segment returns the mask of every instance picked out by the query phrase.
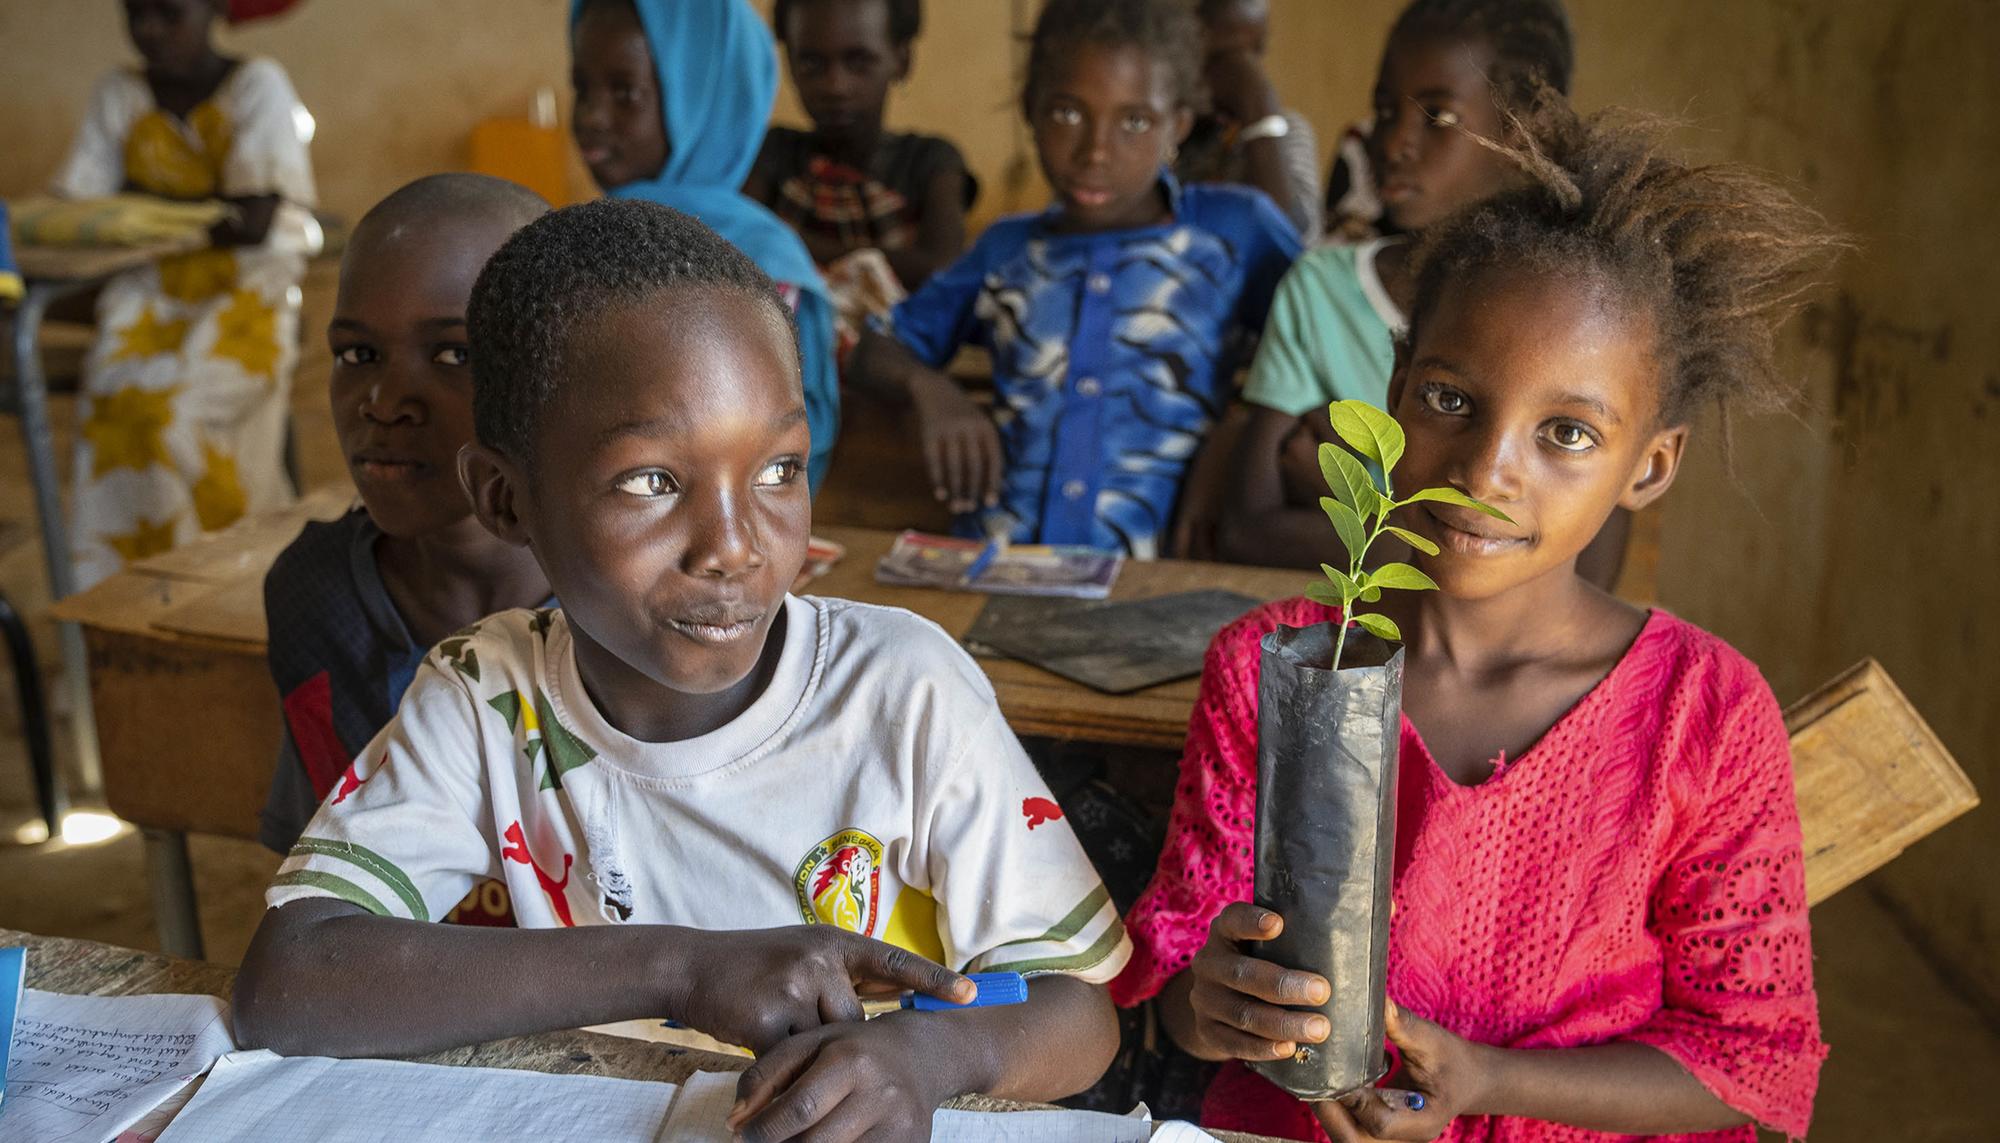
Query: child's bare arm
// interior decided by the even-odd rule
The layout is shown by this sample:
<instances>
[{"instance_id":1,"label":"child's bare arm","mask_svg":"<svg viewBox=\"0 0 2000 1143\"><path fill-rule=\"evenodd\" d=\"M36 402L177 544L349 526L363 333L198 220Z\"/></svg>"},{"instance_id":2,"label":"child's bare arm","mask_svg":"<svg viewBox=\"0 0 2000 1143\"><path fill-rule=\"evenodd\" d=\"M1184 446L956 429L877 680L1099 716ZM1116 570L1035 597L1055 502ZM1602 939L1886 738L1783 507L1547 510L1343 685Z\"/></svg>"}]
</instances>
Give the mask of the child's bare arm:
<instances>
[{"instance_id":1,"label":"child's bare arm","mask_svg":"<svg viewBox=\"0 0 2000 1143\"><path fill-rule=\"evenodd\" d=\"M850 375L858 384L894 399L906 400L915 407L928 474L937 499L946 503L955 514L997 504L1005 458L992 419L948 376L923 364L895 338L871 331L863 336L849 360Z\"/></svg>"},{"instance_id":2,"label":"child's bare arm","mask_svg":"<svg viewBox=\"0 0 2000 1143\"><path fill-rule=\"evenodd\" d=\"M1345 554L1323 512L1316 507L1292 507L1286 503L1280 463L1280 449L1298 418L1266 407L1253 406L1238 447L1235 468L1238 477L1235 493L1224 512L1218 532L1222 558L1233 562L1278 567L1315 567L1322 561L1344 566Z\"/></svg>"},{"instance_id":3,"label":"child's bare arm","mask_svg":"<svg viewBox=\"0 0 2000 1143\"><path fill-rule=\"evenodd\" d=\"M210 231L211 244L219 247L260 245L268 235L281 200L277 194L229 199L229 203L235 210L234 216L216 224Z\"/></svg>"},{"instance_id":4,"label":"child's bare arm","mask_svg":"<svg viewBox=\"0 0 2000 1143\"><path fill-rule=\"evenodd\" d=\"M916 240L912 245L886 253L887 261L906 289L914 291L940 269L948 265L963 253L965 242L965 215L966 175L963 169L953 166L934 175L924 190L921 219Z\"/></svg>"},{"instance_id":5,"label":"child's bare arm","mask_svg":"<svg viewBox=\"0 0 2000 1143\"><path fill-rule=\"evenodd\" d=\"M1542 1120L1601 1132L1652 1135L1715 1131L1746 1124L1750 1117L1726 1105L1669 1055L1649 1045L1628 1041L1565 1049L1510 1049L1472 1043L1390 1005L1388 1033L1403 1055L1403 1068L1391 1080L1396 1089L1372 1089L1315 1106L1332 1139L1342 1139L1342 1129L1355 1126L1372 1138L1425 1139L1437 1137L1457 1115L1507 1116Z\"/></svg>"},{"instance_id":6,"label":"child's bare arm","mask_svg":"<svg viewBox=\"0 0 2000 1143\"><path fill-rule=\"evenodd\" d=\"M748 1143L774 1143L813 1131L813 1138L923 1140L930 1138L931 1114L945 1099L972 1092L1025 1101L1048 1101L1082 1090L1102 1075L1117 1047L1117 1024L1106 989L1069 977L1047 976L1032 980L1027 1002L1019 1005L955 1012L891 1014L863 1024L831 1025L794 1037L766 1053L743 1075L729 1125Z\"/></svg>"},{"instance_id":7,"label":"child's bare arm","mask_svg":"<svg viewBox=\"0 0 2000 1143\"><path fill-rule=\"evenodd\" d=\"M343 901L314 898L267 911L241 967L233 1001L239 1042L287 1053L347 1056L414 1054L504 1037L637 1018L672 1018L728 1042L762 1050L825 1022L861 1018L856 985L915 990L964 1002L973 988L962 976L915 955L826 925L718 933L661 925L611 925L539 930L462 927L376 916Z\"/></svg>"}]
</instances>

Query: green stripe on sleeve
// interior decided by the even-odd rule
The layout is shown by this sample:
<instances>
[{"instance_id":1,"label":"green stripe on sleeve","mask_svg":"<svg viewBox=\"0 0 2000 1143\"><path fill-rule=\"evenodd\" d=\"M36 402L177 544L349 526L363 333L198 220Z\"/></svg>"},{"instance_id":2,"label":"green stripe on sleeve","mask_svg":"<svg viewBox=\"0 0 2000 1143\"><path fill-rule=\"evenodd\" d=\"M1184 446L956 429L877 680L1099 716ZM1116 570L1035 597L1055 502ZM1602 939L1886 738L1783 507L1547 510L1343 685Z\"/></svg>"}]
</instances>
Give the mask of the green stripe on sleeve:
<instances>
[{"instance_id":1,"label":"green stripe on sleeve","mask_svg":"<svg viewBox=\"0 0 2000 1143\"><path fill-rule=\"evenodd\" d=\"M322 890L378 916L392 916L379 900L355 883L337 875L309 869L302 869L278 875L273 882L274 886L300 885Z\"/></svg>"},{"instance_id":2,"label":"green stripe on sleeve","mask_svg":"<svg viewBox=\"0 0 2000 1143\"><path fill-rule=\"evenodd\" d=\"M1038 936L1005 942L995 948L1038 943L1062 943L1072 938L1084 928L1110 900L1108 889L1100 882L1094 891L1088 895L1073 909L1046 932Z\"/></svg>"},{"instance_id":3,"label":"green stripe on sleeve","mask_svg":"<svg viewBox=\"0 0 2000 1143\"><path fill-rule=\"evenodd\" d=\"M396 865L372 850L354 843L314 837L300 837L292 852L328 857L348 862L382 881L401 899L414 919L421 921L430 921L426 904L408 876Z\"/></svg>"},{"instance_id":4,"label":"green stripe on sleeve","mask_svg":"<svg viewBox=\"0 0 2000 1143\"><path fill-rule=\"evenodd\" d=\"M1114 919L1101 936L1085 951L1072 955L1006 963L994 963L983 966L977 971L990 972L1009 971L1025 975L1033 973L1079 973L1087 971L1108 957L1123 938L1124 928L1121 920Z\"/></svg>"}]
</instances>

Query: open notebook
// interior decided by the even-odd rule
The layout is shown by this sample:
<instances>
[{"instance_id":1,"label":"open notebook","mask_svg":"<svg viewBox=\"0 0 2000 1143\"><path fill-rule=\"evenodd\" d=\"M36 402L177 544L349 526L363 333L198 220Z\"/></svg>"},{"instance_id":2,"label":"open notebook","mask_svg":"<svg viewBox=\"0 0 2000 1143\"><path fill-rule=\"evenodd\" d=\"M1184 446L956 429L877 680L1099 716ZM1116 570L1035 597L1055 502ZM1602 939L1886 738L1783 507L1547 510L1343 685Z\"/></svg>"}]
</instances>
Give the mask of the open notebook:
<instances>
[{"instance_id":1,"label":"open notebook","mask_svg":"<svg viewBox=\"0 0 2000 1143\"><path fill-rule=\"evenodd\" d=\"M577 1138L613 1143L728 1143L726 1117L735 1100L735 1073L697 1073L683 1085L497 1069L444 1067L391 1061L283 1058L261 1051L225 1056L162 1136L159 1143L249 1143L282 1138L309 1138L325 1143L374 1143L383 1139L427 1143L479 1138ZM1146 1118L1069 1111L986 1113L940 1110L934 1122L933 1143L1144 1143L1152 1129Z\"/></svg>"}]
</instances>

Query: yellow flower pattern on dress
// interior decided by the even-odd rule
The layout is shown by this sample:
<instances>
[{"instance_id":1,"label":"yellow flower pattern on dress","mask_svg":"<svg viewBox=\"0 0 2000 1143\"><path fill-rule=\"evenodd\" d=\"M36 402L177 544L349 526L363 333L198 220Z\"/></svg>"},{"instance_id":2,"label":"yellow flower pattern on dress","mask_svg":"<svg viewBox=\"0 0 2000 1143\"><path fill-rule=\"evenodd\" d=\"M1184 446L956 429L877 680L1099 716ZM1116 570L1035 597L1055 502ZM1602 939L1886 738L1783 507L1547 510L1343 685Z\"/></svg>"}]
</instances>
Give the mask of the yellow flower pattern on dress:
<instances>
[{"instance_id":1,"label":"yellow flower pattern on dress","mask_svg":"<svg viewBox=\"0 0 2000 1143\"><path fill-rule=\"evenodd\" d=\"M129 131L124 148L126 167L134 184L144 191L165 197L185 199L213 197L219 193L221 165L229 151L233 135L225 116L213 102L204 102L192 110L183 123L176 123L167 113L156 110L140 118Z\"/></svg>"},{"instance_id":2,"label":"yellow flower pattern on dress","mask_svg":"<svg viewBox=\"0 0 2000 1143\"><path fill-rule=\"evenodd\" d=\"M180 389L179 385L155 390L128 387L93 399L80 433L92 448L92 478L123 468L143 471L155 464L170 466L173 460L163 437L174 418L173 402Z\"/></svg>"},{"instance_id":3,"label":"yellow flower pattern on dress","mask_svg":"<svg viewBox=\"0 0 2000 1143\"><path fill-rule=\"evenodd\" d=\"M135 517L135 530L122 534L105 536L106 541L127 564L174 549L177 516L156 524L143 516Z\"/></svg>"},{"instance_id":4,"label":"yellow flower pattern on dress","mask_svg":"<svg viewBox=\"0 0 2000 1143\"><path fill-rule=\"evenodd\" d=\"M236 360L252 376L272 377L281 351L276 334L276 310L251 290L236 289L229 305L218 315L216 339L210 352L214 357Z\"/></svg>"},{"instance_id":5,"label":"yellow flower pattern on dress","mask_svg":"<svg viewBox=\"0 0 2000 1143\"><path fill-rule=\"evenodd\" d=\"M163 259L158 265L161 292L172 300L186 304L195 304L228 294L236 287L238 270L235 254L230 249L206 249Z\"/></svg>"},{"instance_id":6,"label":"yellow flower pattern on dress","mask_svg":"<svg viewBox=\"0 0 2000 1143\"><path fill-rule=\"evenodd\" d=\"M199 524L204 531L215 531L227 526L244 515L248 501L234 458L206 441L202 446L204 472L191 488L191 497Z\"/></svg>"},{"instance_id":7,"label":"yellow flower pattern on dress","mask_svg":"<svg viewBox=\"0 0 2000 1143\"><path fill-rule=\"evenodd\" d=\"M185 340L190 324L183 320L171 320L162 318L154 307L149 305L143 309L137 321L119 331L120 343L113 360L141 359L162 354L179 352Z\"/></svg>"}]
</instances>

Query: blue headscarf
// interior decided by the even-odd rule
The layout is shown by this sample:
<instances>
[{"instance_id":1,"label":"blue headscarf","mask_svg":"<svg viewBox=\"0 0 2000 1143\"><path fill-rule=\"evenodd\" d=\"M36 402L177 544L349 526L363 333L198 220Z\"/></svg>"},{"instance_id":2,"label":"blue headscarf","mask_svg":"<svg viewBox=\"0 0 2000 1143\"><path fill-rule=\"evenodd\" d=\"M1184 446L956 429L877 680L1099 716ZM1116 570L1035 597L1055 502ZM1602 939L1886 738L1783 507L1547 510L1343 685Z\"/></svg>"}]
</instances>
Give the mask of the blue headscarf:
<instances>
[{"instance_id":1,"label":"blue headscarf","mask_svg":"<svg viewBox=\"0 0 2000 1143\"><path fill-rule=\"evenodd\" d=\"M696 217L748 255L770 276L801 291L797 308L804 392L812 441L808 480L817 492L838 430L839 393L834 353L834 310L826 287L801 239L772 212L740 192L761 147L779 84L775 46L769 28L745 0L633 0L656 69L669 154L659 174L605 191L609 196L656 201ZM587 1L573 0L572 31Z\"/></svg>"}]
</instances>

